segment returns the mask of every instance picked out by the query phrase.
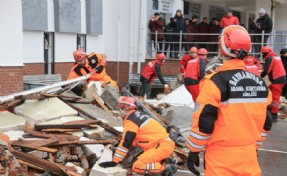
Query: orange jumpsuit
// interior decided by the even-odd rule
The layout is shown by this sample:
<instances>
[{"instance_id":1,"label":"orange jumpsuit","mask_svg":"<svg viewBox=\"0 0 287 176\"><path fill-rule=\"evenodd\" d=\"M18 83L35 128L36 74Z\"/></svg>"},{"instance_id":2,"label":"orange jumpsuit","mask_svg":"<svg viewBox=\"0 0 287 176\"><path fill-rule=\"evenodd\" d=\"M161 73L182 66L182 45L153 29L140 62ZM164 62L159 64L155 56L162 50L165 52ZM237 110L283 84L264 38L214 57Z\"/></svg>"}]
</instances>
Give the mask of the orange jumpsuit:
<instances>
[{"instance_id":1,"label":"orange jumpsuit","mask_svg":"<svg viewBox=\"0 0 287 176\"><path fill-rule=\"evenodd\" d=\"M67 79L69 80L70 79L76 78L80 76L84 76L89 73L93 71L96 67L102 67L102 69L100 73L94 72L93 73L89 79L88 81L102 81L104 82L102 86L104 86L109 83L110 83L116 87L118 90L117 83L110 78L107 74L105 70L106 62L106 56L102 54L98 54L94 52L90 54L89 54L86 60L84 65L82 66L76 63L74 65L72 68L70 73Z\"/></svg>"},{"instance_id":2,"label":"orange jumpsuit","mask_svg":"<svg viewBox=\"0 0 287 176\"><path fill-rule=\"evenodd\" d=\"M272 124L272 117L267 107L272 102L272 95L263 79L256 75L245 71L245 66L243 61L238 59L232 59L224 62L222 66L218 68L218 72L205 77L200 84L201 92L197 99L196 106L197 109L192 118L193 122L190 134L186 142L187 147L193 152L198 152L206 148L205 157L205 176L261 176L261 171L257 159L256 148L261 145L271 128Z\"/></svg>"},{"instance_id":3,"label":"orange jumpsuit","mask_svg":"<svg viewBox=\"0 0 287 176\"><path fill-rule=\"evenodd\" d=\"M103 66L103 69L101 73L99 74L93 74L91 78L89 79L96 81L100 79L103 79L104 82L102 86L104 87L106 84L110 83L118 89L117 84L117 82L111 79L111 78L106 72L106 68L105 70L107 60L107 56L104 54L100 54L93 52L92 53L88 55L88 59L91 60L92 65L93 63L92 68Z\"/></svg>"},{"instance_id":4,"label":"orange jumpsuit","mask_svg":"<svg viewBox=\"0 0 287 176\"><path fill-rule=\"evenodd\" d=\"M123 124L124 128L124 132L122 138L118 147L113 157L113 161L119 163L123 160L127 153L129 149L133 146L138 146L144 149L144 153L139 156L135 162L132 167L132 171L138 173L142 174L157 173L161 172L165 169L165 165L162 165L160 162L164 159L168 158L173 152L175 144L169 137L169 135L163 127L155 120L146 115L142 114L139 111L131 110L125 118Z\"/></svg>"}]
</instances>

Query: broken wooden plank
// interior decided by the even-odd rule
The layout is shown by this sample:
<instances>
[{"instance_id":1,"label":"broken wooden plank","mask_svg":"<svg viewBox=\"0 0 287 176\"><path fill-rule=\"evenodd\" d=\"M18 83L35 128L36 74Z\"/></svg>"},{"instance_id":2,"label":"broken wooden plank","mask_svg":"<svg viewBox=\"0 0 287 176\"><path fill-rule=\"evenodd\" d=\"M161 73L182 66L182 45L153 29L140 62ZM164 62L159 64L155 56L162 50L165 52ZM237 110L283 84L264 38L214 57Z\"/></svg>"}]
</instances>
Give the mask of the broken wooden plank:
<instances>
[{"instance_id":1,"label":"broken wooden plank","mask_svg":"<svg viewBox=\"0 0 287 176\"><path fill-rule=\"evenodd\" d=\"M107 144L111 144L115 142L115 139L108 139L104 140L93 140L81 141L77 140L71 141L59 141L59 143L51 145L51 148L53 145L53 147L65 145L79 145L94 144L101 144L105 145Z\"/></svg>"},{"instance_id":2,"label":"broken wooden plank","mask_svg":"<svg viewBox=\"0 0 287 176\"><path fill-rule=\"evenodd\" d=\"M106 123L101 122L101 123L96 124L98 125L110 132L116 135L120 135L122 133L120 132L108 124ZM91 119L93 119L97 120L97 118L93 116L81 109L75 106L70 103L65 102L67 103L67 104L80 113L87 117Z\"/></svg>"},{"instance_id":3,"label":"broken wooden plank","mask_svg":"<svg viewBox=\"0 0 287 176\"><path fill-rule=\"evenodd\" d=\"M51 133L55 132L58 133L56 132L63 133L67 133L81 131L83 130L79 129L59 129L55 128L57 129L43 129L40 131L45 132L50 132Z\"/></svg>"},{"instance_id":4,"label":"broken wooden plank","mask_svg":"<svg viewBox=\"0 0 287 176\"><path fill-rule=\"evenodd\" d=\"M69 140L72 140L79 139L79 137L70 135L62 134L48 134L44 132L39 131L35 131L33 128L29 127L26 126L24 129L25 132L30 134L36 137L47 138L53 138L60 139L65 138Z\"/></svg>"},{"instance_id":5,"label":"broken wooden plank","mask_svg":"<svg viewBox=\"0 0 287 176\"><path fill-rule=\"evenodd\" d=\"M31 168L36 169L41 171L45 171L47 170L43 168L33 164L29 162L23 161L25 160L17 159L18 161L21 165L25 165Z\"/></svg>"},{"instance_id":6,"label":"broken wooden plank","mask_svg":"<svg viewBox=\"0 0 287 176\"><path fill-rule=\"evenodd\" d=\"M21 147L32 149L42 151L53 153L57 152L57 149L54 149L46 147L47 146L51 146L49 145L55 144L59 142L59 140L55 138L49 138L51 139L41 140L24 140L12 141L10 142L12 146L16 146Z\"/></svg>"},{"instance_id":7,"label":"broken wooden plank","mask_svg":"<svg viewBox=\"0 0 287 176\"><path fill-rule=\"evenodd\" d=\"M104 104L100 98L96 93L92 93L92 95L95 99L98 104L107 112L111 113L111 112Z\"/></svg>"},{"instance_id":8,"label":"broken wooden plank","mask_svg":"<svg viewBox=\"0 0 287 176\"><path fill-rule=\"evenodd\" d=\"M25 161L33 164L39 167L45 168L44 169L49 171L54 174L64 176L70 176L70 175L56 164L50 161L45 160L31 155L25 153L19 150L14 149L10 143L8 143L8 146L7 146L9 150L15 157Z\"/></svg>"}]
</instances>

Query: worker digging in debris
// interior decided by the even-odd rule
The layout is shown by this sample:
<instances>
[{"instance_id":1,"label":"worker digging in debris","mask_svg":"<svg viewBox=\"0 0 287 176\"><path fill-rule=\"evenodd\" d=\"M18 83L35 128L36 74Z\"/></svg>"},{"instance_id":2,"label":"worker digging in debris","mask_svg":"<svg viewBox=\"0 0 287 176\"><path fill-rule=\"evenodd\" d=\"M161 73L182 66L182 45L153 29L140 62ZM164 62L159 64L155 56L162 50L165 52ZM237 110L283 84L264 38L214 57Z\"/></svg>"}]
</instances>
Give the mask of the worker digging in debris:
<instances>
[{"instance_id":1,"label":"worker digging in debris","mask_svg":"<svg viewBox=\"0 0 287 176\"><path fill-rule=\"evenodd\" d=\"M120 163L124 166L123 162L128 158L134 158L129 161L135 161L132 165L132 172L143 174L149 174L158 175L162 173L162 175L167 176L171 175L176 172L176 165L172 163L164 163L164 160L168 159L173 152L175 144L169 137L169 135L164 127L162 127L160 123L146 115L137 110L136 102L134 98L125 96L121 96L118 101L118 107L121 111L120 115L123 119L123 123L124 131L122 138L119 145L116 150L113 156L113 161L104 162L99 164L102 167L113 167ZM134 149L135 147L140 149ZM132 151L138 151L136 152L130 152Z\"/></svg>"},{"instance_id":2,"label":"worker digging in debris","mask_svg":"<svg viewBox=\"0 0 287 176\"><path fill-rule=\"evenodd\" d=\"M92 74L88 81L101 81L103 82L102 87L106 86L105 85L110 83L118 89L116 82L111 79L107 74L105 71L106 61L106 56L104 55L94 53L94 52L89 55L88 55L82 50L78 50L73 52L73 55L75 62L74 66L71 69L71 71L67 79L68 80L87 75L87 74L92 73ZM84 87L83 85L80 85L71 90L74 92L78 95L82 95Z\"/></svg>"},{"instance_id":3,"label":"worker digging in debris","mask_svg":"<svg viewBox=\"0 0 287 176\"><path fill-rule=\"evenodd\" d=\"M187 165L190 171L197 175L201 174L194 168L199 165L199 152L206 148L204 157L205 163L205 176L214 176L218 175L227 176L247 176L258 176L262 174L258 163L257 150L265 139L271 129L272 123L272 118L268 108L272 99L272 95L263 79L252 73L245 71L245 66L242 59L246 57L251 47L251 40L249 34L243 27L236 25L232 25L223 29L219 44L220 48L220 54L223 59L223 65L219 67L217 72L207 75L200 83L200 93L196 101L196 110L192 118L193 123L186 144L190 151L187 161Z\"/></svg>"},{"instance_id":4,"label":"worker digging in debris","mask_svg":"<svg viewBox=\"0 0 287 176\"><path fill-rule=\"evenodd\" d=\"M271 83L269 86L270 91L271 89L272 95L272 99L271 110L273 121L273 122L277 122L278 120L277 116L278 114L280 103L280 96L283 88L286 82L286 73L281 58L273 51L271 47L267 46L263 46L261 49L261 53L263 54L263 58L265 59L265 63L261 77L264 78L267 74L269 79Z\"/></svg>"},{"instance_id":5,"label":"worker digging in debris","mask_svg":"<svg viewBox=\"0 0 287 176\"><path fill-rule=\"evenodd\" d=\"M140 77L140 81L142 84L140 95L140 96L144 97L146 94L146 98L148 98L149 100L151 93L151 86L150 84L154 81L157 76L161 82L164 86L165 90L165 92L169 92L171 91L169 86L165 81L162 75L161 71L161 67L166 57L163 53L158 53L155 60L148 63L143 70Z\"/></svg>"},{"instance_id":6,"label":"worker digging in debris","mask_svg":"<svg viewBox=\"0 0 287 176\"><path fill-rule=\"evenodd\" d=\"M194 103L199 94L199 82L205 75L205 71L207 51L206 49L202 48L199 50L198 51L196 47L192 47L190 50L190 52L191 60L188 61L184 75L184 84L186 88L192 96Z\"/></svg>"}]
</instances>

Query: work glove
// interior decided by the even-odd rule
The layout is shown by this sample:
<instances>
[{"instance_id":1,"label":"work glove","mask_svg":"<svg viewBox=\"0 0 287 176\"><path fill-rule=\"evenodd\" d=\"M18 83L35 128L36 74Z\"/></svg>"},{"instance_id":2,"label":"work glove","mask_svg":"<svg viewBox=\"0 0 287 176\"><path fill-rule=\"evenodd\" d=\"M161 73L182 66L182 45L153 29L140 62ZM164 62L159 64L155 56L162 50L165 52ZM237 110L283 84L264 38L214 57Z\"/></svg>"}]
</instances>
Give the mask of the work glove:
<instances>
[{"instance_id":1,"label":"work glove","mask_svg":"<svg viewBox=\"0 0 287 176\"><path fill-rule=\"evenodd\" d=\"M201 174L195 169L194 165L198 167L199 167L199 152L194 152L190 151L190 152L187 159L187 166L190 171L194 174L198 176Z\"/></svg>"},{"instance_id":2,"label":"work glove","mask_svg":"<svg viewBox=\"0 0 287 176\"><path fill-rule=\"evenodd\" d=\"M103 71L104 67L105 66L99 65L101 66L97 66L96 69L96 73L101 73Z\"/></svg>"},{"instance_id":3,"label":"work glove","mask_svg":"<svg viewBox=\"0 0 287 176\"><path fill-rule=\"evenodd\" d=\"M99 166L104 168L113 167L114 167L118 164L116 162L112 161L109 161L105 162L99 163Z\"/></svg>"}]
</instances>

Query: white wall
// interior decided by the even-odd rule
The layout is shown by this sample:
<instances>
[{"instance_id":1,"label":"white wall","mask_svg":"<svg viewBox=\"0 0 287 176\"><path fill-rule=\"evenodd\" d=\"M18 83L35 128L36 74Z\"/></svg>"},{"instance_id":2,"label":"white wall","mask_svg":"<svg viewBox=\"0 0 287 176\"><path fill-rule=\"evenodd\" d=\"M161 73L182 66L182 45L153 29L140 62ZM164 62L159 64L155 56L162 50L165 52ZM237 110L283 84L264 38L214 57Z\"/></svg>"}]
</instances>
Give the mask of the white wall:
<instances>
[{"instance_id":1,"label":"white wall","mask_svg":"<svg viewBox=\"0 0 287 176\"><path fill-rule=\"evenodd\" d=\"M283 4L282 4L278 6L276 6L275 11L275 26L274 28L279 31L287 31L287 25L286 21L287 13L287 3Z\"/></svg>"},{"instance_id":2,"label":"white wall","mask_svg":"<svg viewBox=\"0 0 287 176\"><path fill-rule=\"evenodd\" d=\"M72 57L72 52L76 50L77 49L76 44L76 34L68 33L55 33L55 62L74 62L73 55Z\"/></svg>"},{"instance_id":3,"label":"white wall","mask_svg":"<svg viewBox=\"0 0 287 176\"><path fill-rule=\"evenodd\" d=\"M0 60L0 66L22 66L23 64L23 50L22 48L23 44L22 21L22 2L18 0L0 0L0 51L1 55Z\"/></svg>"},{"instance_id":4,"label":"white wall","mask_svg":"<svg viewBox=\"0 0 287 176\"><path fill-rule=\"evenodd\" d=\"M44 35L42 31L23 31L23 62L26 63L43 63L44 61L44 46L43 35Z\"/></svg>"}]
</instances>

